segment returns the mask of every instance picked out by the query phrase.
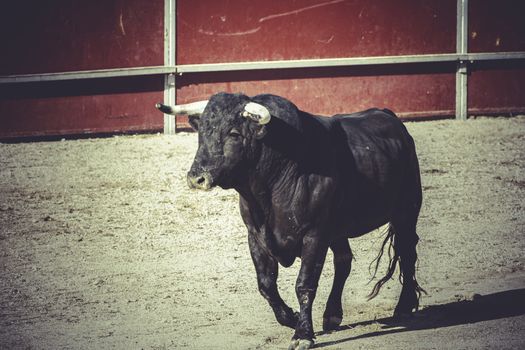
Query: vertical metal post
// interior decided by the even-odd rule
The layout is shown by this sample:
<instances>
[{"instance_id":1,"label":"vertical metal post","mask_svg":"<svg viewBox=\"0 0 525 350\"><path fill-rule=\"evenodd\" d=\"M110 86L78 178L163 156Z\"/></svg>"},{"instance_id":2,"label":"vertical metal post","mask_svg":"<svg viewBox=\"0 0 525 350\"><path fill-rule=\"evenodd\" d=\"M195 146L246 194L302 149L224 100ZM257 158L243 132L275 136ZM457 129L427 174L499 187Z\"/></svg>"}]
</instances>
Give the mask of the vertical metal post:
<instances>
[{"instance_id":1,"label":"vertical metal post","mask_svg":"<svg viewBox=\"0 0 525 350\"><path fill-rule=\"evenodd\" d=\"M468 108L467 94L468 88L468 61L461 60L457 63L456 76L456 119L463 120L467 120ZM468 53L468 0L457 0L457 18L456 41L456 54L465 55Z\"/></svg>"},{"instance_id":2,"label":"vertical metal post","mask_svg":"<svg viewBox=\"0 0 525 350\"><path fill-rule=\"evenodd\" d=\"M165 0L164 19L164 65L174 67L176 63L176 0ZM176 105L176 95L175 74L171 73L165 75L164 82L164 103L170 105ZM173 115L164 114L164 134L175 134L176 130L176 123L175 116Z\"/></svg>"}]
</instances>

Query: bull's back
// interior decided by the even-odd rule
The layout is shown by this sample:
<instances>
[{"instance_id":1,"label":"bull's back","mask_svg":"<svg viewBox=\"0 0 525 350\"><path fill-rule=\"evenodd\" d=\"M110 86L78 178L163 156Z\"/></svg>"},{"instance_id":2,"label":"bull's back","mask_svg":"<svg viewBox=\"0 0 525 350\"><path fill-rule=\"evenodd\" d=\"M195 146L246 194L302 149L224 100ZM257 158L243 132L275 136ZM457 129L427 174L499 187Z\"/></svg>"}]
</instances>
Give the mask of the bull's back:
<instances>
[{"instance_id":1,"label":"bull's back","mask_svg":"<svg viewBox=\"0 0 525 350\"><path fill-rule=\"evenodd\" d=\"M371 109L361 112L345 115L340 115L334 116L334 121L336 125L338 141L341 147L346 147L356 159L358 166L364 166L364 171L371 170L366 167L370 161L380 162L375 165L388 165L393 162L398 163L404 156L413 151L413 141L411 137L403 124L394 113L388 110ZM347 157L344 153L342 156Z\"/></svg>"},{"instance_id":2,"label":"bull's back","mask_svg":"<svg viewBox=\"0 0 525 350\"><path fill-rule=\"evenodd\" d=\"M333 117L336 123L338 123L346 135L350 139L356 139L370 137L389 139L405 138L408 134L403 124L393 112L387 109L381 110L376 108L350 114L341 114Z\"/></svg>"},{"instance_id":3,"label":"bull's back","mask_svg":"<svg viewBox=\"0 0 525 350\"><path fill-rule=\"evenodd\" d=\"M417 164L411 164L415 153L413 141L402 122L389 110L371 109L366 111L345 115L334 116L335 129L337 130L338 148L338 161L340 165L341 185L341 212L336 214L349 218L346 224L352 237L363 234L389 221L391 215L406 186L404 179L408 176L412 177L418 169Z\"/></svg>"}]
</instances>

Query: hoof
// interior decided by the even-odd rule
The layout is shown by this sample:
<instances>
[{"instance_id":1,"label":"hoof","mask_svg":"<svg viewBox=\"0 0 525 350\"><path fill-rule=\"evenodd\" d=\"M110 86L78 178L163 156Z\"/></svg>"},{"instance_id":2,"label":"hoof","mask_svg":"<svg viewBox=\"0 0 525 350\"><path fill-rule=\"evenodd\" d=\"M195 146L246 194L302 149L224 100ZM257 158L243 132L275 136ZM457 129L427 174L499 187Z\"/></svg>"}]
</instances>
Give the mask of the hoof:
<instances>
[{"instance_id":1,"label":"hoof","mask_svg":"<svg viewBox=\"0 0 525 350\"><path fill-rule=\"evenodd\" d=\"M330 331L338 329L342 321L342 317L335 316L331 316L329 317L323 318L323 330L326 331Z\"/></svg>"},{"instance_id":2,"label":"hoof","mask_svg":"<svg viewBox=\"0 0 525 350\"><path fill-rule=\"evenodd\" d=\"M313 340L305 339L293 339L291 342L289 348L288 346L288 350L306 350L311 348L314 344Z\"/></svg>"}]
</instances>

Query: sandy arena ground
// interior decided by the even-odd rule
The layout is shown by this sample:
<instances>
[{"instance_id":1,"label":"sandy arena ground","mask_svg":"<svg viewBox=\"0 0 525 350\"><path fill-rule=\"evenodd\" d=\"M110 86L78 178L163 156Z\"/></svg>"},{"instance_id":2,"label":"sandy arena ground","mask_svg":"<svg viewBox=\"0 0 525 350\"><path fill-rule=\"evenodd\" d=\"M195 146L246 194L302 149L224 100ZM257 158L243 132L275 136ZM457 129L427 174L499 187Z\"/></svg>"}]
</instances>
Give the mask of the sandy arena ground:
<instances>
[{"instance_id":1,"label":"sandy arena ground","mask_svg":"<svg viewBox=\"0 0 525 350\"><path fill-rule=\"evenodd\" d=\"M245 229L238 213L238 195L233 191L194 192L187 189L185 178L197 146L196 135L183 133L172 136L154 135L0 145L0 349L286 349L293 331L278 325L270 309L257 290L255 273L248 251ZM357 259L344 292L344 325L338 332L317 335L316 347L330 349L525 349L525 117L508 118L480 118L462 122L452 120L406 123L418 146L424 191L424 203L419 223L419 282L429 293L422 298L422 308L411 321L395 324L386 319L393 312L401 286L396 279L388 283L377 298L367 303L366 296L371 289L369 265L378 252L382 239L379 230L350 242ZM329 292L333 270L329 254L314 307L314 327L321 331L323 308ZM280 269L279 283L284 300L296 307L294 284L299 265L298 261L289 269Z\"/></svg>"}]
</instances>

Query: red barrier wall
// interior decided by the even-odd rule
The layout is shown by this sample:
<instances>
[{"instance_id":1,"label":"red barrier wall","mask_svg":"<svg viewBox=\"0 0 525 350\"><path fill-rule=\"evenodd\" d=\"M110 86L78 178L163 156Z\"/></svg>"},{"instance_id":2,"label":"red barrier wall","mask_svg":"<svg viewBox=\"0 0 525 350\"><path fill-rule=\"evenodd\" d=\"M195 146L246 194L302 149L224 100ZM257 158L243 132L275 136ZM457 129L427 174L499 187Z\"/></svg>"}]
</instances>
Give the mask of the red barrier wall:
<instances>
[{"instance_id":1,"label":"red barrier wall","mask_svg":"<svg viewBox=\"0 0 525 350\"><path fill-rule=\"evenodd\" d=\"M163 96L164 81L162 76L130 77L106 79L91 79L79 81L67 81L0 85L0 138L9 138L14 137L105 133L159 130L163 129L163 116L153 107L155 103L162 100Z\"/></svg>"},{"instance_id":2,"label":"red barrier wall","mask_svg":"<svg viewBox=\"0 0 525 350\"><path fill-rule=\"evenodd\" d=\"M0 41L2 45L2 55L0 55L0 75L40 73L129 67L163 65L164 57L163 25L164 19L164 0L145 1L139 0L74 1L68 0L27 0L25 1L4 1L0 7Z\"/></svg>"},{"instance_id":3,"label":"red barrier wall","mask_svg":"<svg viewBox=\"0 0 525 350\"><path fill-rule=\"evenodd\" d=\"M274 0L177 0L177 64L188 64L395 55L454 53L456 45L456 0ZM48 1L29 0L22 2L5 2L0 5L0 75L22 74L163 65L164 59L164 0ZM371 107L387 107L404 117L453 115L455 111L455 77L456 65L452 64L421 64L226 72L185 74L176 78L177 100L181 103L204 99L219 91L242 92L247 94L272 93L287 97L304 110L325 115L355 111ZM152 77L91 79L48 83L9 84L0 86L0 138L87 133L162 130L163 116L153 108L154 103L163 99L163 76ZM525 2L521 0L477 0L469 2L469 52L525 51ZM510 112L525 112L525 64L522 60L470 64L468 97L470 114Z\"/></svg>"},{"instance_id":4,"label":"red barrier wall","mask_svg":"<svg viewBox=\"0 0 525 350\"><path fill-rule=\"evenodd\" d=\"M219 91L242 92L249 95L264 93L273 93L290 99L301 109L317 114L332 115L338 113L346 113L366 109L372 106L383 108L387 107L397 111L401 115L405 117L436 115L450 115L454 113L455 93L455 74L450 72L455 68L449 64L439 65L414 65L406 66L392 65L377 67L298 69L274 71L206 73L183 75L177 78L177 95L180 103L206 99L212 94Z\"/></svg>"},{"instance_id":5,"label":"red barrier wall","mask_svg":"<svg viewBox=\"0 0 525 350\"><path fill-rule=\"evenodd\" d=\"M523 20L525 12L525 0L477 0L469 2L469 40L468 44L470 52L500 52L525 51L525 21ZM473 65L469 80L468 95L469 113L476 114L521 113L525 112L525 61L510 61L503 63L493 62L477 63Z\"/></svg>"},{"instance_id":6,"label":"red barrier wall","mask_svg":"<svg viewBox=\"0 0 525 350\"><path fill-rule=\"evenodd\" d=\"M476 0L469 2L469 40L468 42L469 52L500 52L525 51L525 21L523 20L525 12L525 1L521 0Z\"/></svg>"},{"instance_id":7,"label":"red barrier wall","mask_svg":"<svg viewBox=\"0 0 525 350\"><path fill-rule=\"evenodd\" d=\"M469 77L468 97L469 109L469 113L475 115L508 113L512 114L525 113L525 61L517 61L515 62L509 62L503 65L492 62L479 63L475 64Z\"/></svg>"},{"instance_id":8,"label":"red barrier wall","mask_svg":"<svg viewBox=\"0 0 525 350\"><path fill-rule=\"evenodd\" d=\"M24 74L162 65L164 61L164 0L147 1L135 0L80 1L60 0L37 1L4 1L0 7L0 41L2 48L0 59L0 75ZM33 136L159 130L163 128L163 116L153 108L155 103L162 100L164 85L162 76L151 77L115 78L0 85L0 138L9 138L23 136Z\"/></svg>"},{"instance_id":9,"label":"red barrier wall","mask_svg":"<svg viewBox=\"0 0 525 350\"><path fill-rule=\"evenodd\" d=\"M261 0L228 0L218 1L196 0L178 0L177 5L177 64L300 59L443 53L455 52L456 0L435 1L431 0L330 0L275 1Z\"/></svg>"},{"instance_id":10,"label":"red barrier wall","mask_svg":"<svg viewBox=\"0 0 525 350\"><path fill-rule=\"evenodd\" d=\"M456 1L384 0L325 1L313 0L298 1L236 0L211 2L203 0L178 0L177 5L177 63L184 64L273 60L444 53L455 53ZM405 117L455 114L455 65L419 65L341 68L303 69L280 71L245 72L205 74L189 74L177 78L177 96L180 103L206 98L218 91L243 92L249 95L272 93L287 97L304 110L325 115L355 111L372 107L388 107Z\"/></svg>"}]
</instances>

